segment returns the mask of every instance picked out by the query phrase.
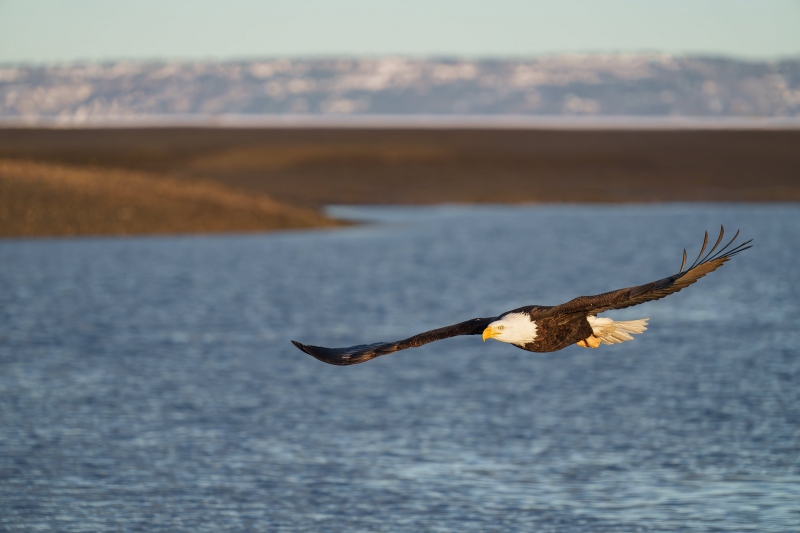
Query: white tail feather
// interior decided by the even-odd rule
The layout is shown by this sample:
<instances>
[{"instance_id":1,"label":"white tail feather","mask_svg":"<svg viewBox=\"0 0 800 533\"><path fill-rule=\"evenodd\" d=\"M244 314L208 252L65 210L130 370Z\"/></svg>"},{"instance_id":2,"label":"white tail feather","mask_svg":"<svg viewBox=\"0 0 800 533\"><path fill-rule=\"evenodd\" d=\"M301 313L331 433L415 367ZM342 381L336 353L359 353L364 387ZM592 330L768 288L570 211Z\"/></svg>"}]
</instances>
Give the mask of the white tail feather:
<instances>
[{"instance_id":1,"label":"white tail feather","mask_svg":"<svg viewBox=\"0 0 800 533\"><path fill-rule=\"evenodd\" d=\"M633 340L632 334L642 334L647 328L648 318L629 321L615 321L609 318L604 317L600 318L593 316L588 316L587 319L593 330L593 335L600 339L601 343L606 344L615 344L627 341Z\"/></svg>"}]
</instances>

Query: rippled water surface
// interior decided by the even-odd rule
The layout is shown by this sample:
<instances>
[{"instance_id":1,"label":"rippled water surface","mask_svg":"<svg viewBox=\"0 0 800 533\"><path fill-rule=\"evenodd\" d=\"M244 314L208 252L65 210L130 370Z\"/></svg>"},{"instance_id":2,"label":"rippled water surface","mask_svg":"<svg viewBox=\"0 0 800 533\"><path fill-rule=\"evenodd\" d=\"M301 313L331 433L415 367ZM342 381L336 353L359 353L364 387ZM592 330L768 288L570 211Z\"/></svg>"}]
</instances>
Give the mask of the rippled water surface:
<instances>
[{"instance_id":1,"label":"rippled water surface","mask_svg":"<svg viewBox=\"0 0 800 533\"><path fill-rule=\"evenodd\" d=\"M382 222L338 231L216 237L2 241L0 252L0 528L11 531L744 531L800 531L800 206L674 205L650 207L402 208L337 208L336 215ZM294 349L289 339L328 346L399 339L427 329L532 303L549 304L656 279L676 272L683 246L698 249L704 231L722 223L756 239L756 246L689 289L663 300L611 314L620 318L652 317L649 331L626 344L537 355L475 337L451 339L351 367L327 366Z\"/></svg>"}]
</instances>

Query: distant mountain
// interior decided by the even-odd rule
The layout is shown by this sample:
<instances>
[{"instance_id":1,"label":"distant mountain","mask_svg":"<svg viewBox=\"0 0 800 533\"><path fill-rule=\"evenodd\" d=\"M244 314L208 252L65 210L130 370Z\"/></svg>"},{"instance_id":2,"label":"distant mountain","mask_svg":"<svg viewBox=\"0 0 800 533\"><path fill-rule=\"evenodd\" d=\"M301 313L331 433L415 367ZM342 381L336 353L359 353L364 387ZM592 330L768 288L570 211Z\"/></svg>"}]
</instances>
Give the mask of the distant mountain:
<instances>
[{"instance_id":1,"label":"distant mountain","mask_svg":"<svg viewBox=\"0 0 800 533\"><path fill-rule=\"evenodd\" d=\"M103 118L239 115L512 115L533 116L542 115L730 117L800 117L800 61L756 62L663 55L564 55L525 60L432 60L399 58L146 63L124 62L62 66L0 66L0 120L65 120L71 122Z\"/></svg>"}]
</instances>

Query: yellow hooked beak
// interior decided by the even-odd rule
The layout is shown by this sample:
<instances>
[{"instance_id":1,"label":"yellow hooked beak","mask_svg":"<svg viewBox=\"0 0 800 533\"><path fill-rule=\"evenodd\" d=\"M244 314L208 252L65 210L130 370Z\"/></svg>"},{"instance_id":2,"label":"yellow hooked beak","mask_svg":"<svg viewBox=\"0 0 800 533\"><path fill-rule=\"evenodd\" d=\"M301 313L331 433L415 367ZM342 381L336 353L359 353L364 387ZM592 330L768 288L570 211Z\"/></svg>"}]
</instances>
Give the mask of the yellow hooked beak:
<instances>
[{"instance_id":1,"label":"yellow hooked beak","mask_svg":"<svg viewBox=\"0 0 800 533\"><path fill-rule=\"evenodd\" d=\"M488 339L497 336L498 332L498 331L492 328L492 326L488 326L483 332L482 337L484 342Z\"/></svg>"}]
</instances>

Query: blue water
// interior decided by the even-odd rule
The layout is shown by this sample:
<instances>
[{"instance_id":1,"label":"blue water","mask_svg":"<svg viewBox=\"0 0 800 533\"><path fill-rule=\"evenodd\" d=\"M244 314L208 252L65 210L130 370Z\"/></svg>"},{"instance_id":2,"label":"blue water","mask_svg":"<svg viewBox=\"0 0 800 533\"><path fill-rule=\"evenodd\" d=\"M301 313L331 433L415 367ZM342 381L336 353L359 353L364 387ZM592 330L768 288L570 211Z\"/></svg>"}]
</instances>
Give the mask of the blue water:
<instances>
[{"instance_id":1,"label":"blue water","mask_svg":"<svg viewBox=\"0 0 800 533\"><path fill-rule=\"evenodd\" d=\"M800 205L669 205L621 207L554 206L544 207L336 208L335 215L380 222L342 230L238 236L0 241L0 528L9 531L408 531L800 531ZM656 279L676 272L684 245L697 252L704 231L722 224L755 239L755 247L690 288L669 298L612 314L619 318L651 317L651 328L633 342L591 350L574 347L552 354L533 354L477 337L450 339L347 368L324 365L295 349L288 340L335 346L402 338L424 330L533 303L549 304Z\"/></svg>"}]
</instances>

